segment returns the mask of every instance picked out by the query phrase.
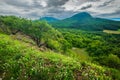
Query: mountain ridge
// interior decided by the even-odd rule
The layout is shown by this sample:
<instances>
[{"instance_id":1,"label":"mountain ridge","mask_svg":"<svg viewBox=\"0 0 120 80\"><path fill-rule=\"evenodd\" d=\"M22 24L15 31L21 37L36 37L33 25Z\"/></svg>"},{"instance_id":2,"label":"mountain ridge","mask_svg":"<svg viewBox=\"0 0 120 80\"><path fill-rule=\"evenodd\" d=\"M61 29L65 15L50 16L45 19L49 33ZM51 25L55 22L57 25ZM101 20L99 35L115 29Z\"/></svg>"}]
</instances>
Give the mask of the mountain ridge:
<instances>
[{"instance_id":1,"label":"mountain ridge","mask_svg":"<svg viewBox=\"0 0 120 80\"><path fill-rule=\"evenodd\" d=\"M119 21L120 21L120 18L112 18L110 19L108 20Z\"/></svg>"},{"instance_id":2,"label":"mountain ridge","mask_svg":"<svg viewBox=\"0 0 120 80\"><path fill-rule=\"evenodd\" d=\"M54 27L59 28L72 28L85 30L90 31L101 31L105 29L114 30L116 30L120 28L120 23L117 21L110 20L101 18L92 17L89 13L85 12L80 13L76 14L71 17L61 20L54 22L49 23Z\"/></svg>"},{"instance_id":3,"label":"mountain ridge","mask_svg":"<svg viewBox=\"0 0 120 80\"><path fill-rule=\"evenodd\" d=\"M38 20L50 22L58 21L59 19L53 17L49 17L45 16L47 17L42 17Z\"/></svg>"}]
</instances>

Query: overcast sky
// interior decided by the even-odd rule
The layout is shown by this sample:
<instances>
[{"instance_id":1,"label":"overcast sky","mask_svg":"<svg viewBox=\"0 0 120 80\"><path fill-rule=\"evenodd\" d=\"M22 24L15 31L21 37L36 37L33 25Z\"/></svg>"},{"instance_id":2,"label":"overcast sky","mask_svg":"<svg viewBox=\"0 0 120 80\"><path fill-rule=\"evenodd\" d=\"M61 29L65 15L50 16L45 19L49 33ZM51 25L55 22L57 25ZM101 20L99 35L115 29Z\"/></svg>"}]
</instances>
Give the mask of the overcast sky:
<instances>
[{"instance_id":1,"label":"overcast sky","mask_svg":"<svg viewBox=\"0 0 120 80\"><path fill-rule=\"evenodd\" d=\"M92 15L96 17L113 18L120 18L120 0L0 0L0 15L12 15L21 16L27 18L35 19L46 16L50 16L58 18L64 18L69 17L77 13L82 12L88 12Z\"/></svg>"}]
</instances>

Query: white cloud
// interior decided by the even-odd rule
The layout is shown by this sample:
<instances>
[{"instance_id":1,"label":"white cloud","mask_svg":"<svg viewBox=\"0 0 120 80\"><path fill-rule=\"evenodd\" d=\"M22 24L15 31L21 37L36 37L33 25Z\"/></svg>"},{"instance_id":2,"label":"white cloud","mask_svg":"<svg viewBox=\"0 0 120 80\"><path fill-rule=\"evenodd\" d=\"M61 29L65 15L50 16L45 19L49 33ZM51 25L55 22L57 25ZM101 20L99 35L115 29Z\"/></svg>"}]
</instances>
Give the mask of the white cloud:
<instances>
[{"instance_id":1,"label":"white cloud","mask_svg":"<svg viewBox=\"0 0 120 80\"><path fill-rule=\"evenodd\" d=\"M44 1L40 1L42 2L40 4L44 7L48 6L46 5L48 4Z\"/></svg>"}]
</instances>

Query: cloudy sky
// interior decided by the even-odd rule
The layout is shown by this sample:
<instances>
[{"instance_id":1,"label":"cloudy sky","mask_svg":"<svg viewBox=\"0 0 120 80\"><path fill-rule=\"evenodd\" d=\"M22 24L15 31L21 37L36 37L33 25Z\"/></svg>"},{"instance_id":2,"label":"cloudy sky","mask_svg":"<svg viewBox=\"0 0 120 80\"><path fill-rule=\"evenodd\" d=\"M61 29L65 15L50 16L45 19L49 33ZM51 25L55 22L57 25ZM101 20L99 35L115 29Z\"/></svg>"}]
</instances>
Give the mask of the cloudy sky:
<instances>
[{"instance_id":1,"label":"cloudy sky","mask_svg":"<svg viewBox=\"0 0 120 80\"><path fill-rule=\"evenodd\" d=\"M12 15L21 16L27 18L35 19L46 16L50 16L62 19L63 18L69 17L77 13L82 12L88 12L92 15L96 17L111 18L120 18L120 0L0 0L0 15Z\"/></svg>"}]
</instances>

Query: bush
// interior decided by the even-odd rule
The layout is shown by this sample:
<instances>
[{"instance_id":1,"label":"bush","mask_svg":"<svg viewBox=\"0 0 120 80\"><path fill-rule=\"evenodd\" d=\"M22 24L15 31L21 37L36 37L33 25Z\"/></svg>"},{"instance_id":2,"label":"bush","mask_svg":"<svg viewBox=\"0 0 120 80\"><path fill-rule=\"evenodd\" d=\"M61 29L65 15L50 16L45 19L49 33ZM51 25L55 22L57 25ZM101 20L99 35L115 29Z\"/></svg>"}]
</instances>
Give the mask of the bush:
<instances>
[{"instance_id":1,"label":"bush","mask_svg":"<svg viewBox=\"0 0 120 80\"><path fill-rule=\"evenodd\" d=\"M113 54L111 54L107 57L108 56L102 56L94 59L94 60L99 62L100 64L108 67L113 68L120 70L120 60L118 56Z\"/></svg>"}]
</instances>

